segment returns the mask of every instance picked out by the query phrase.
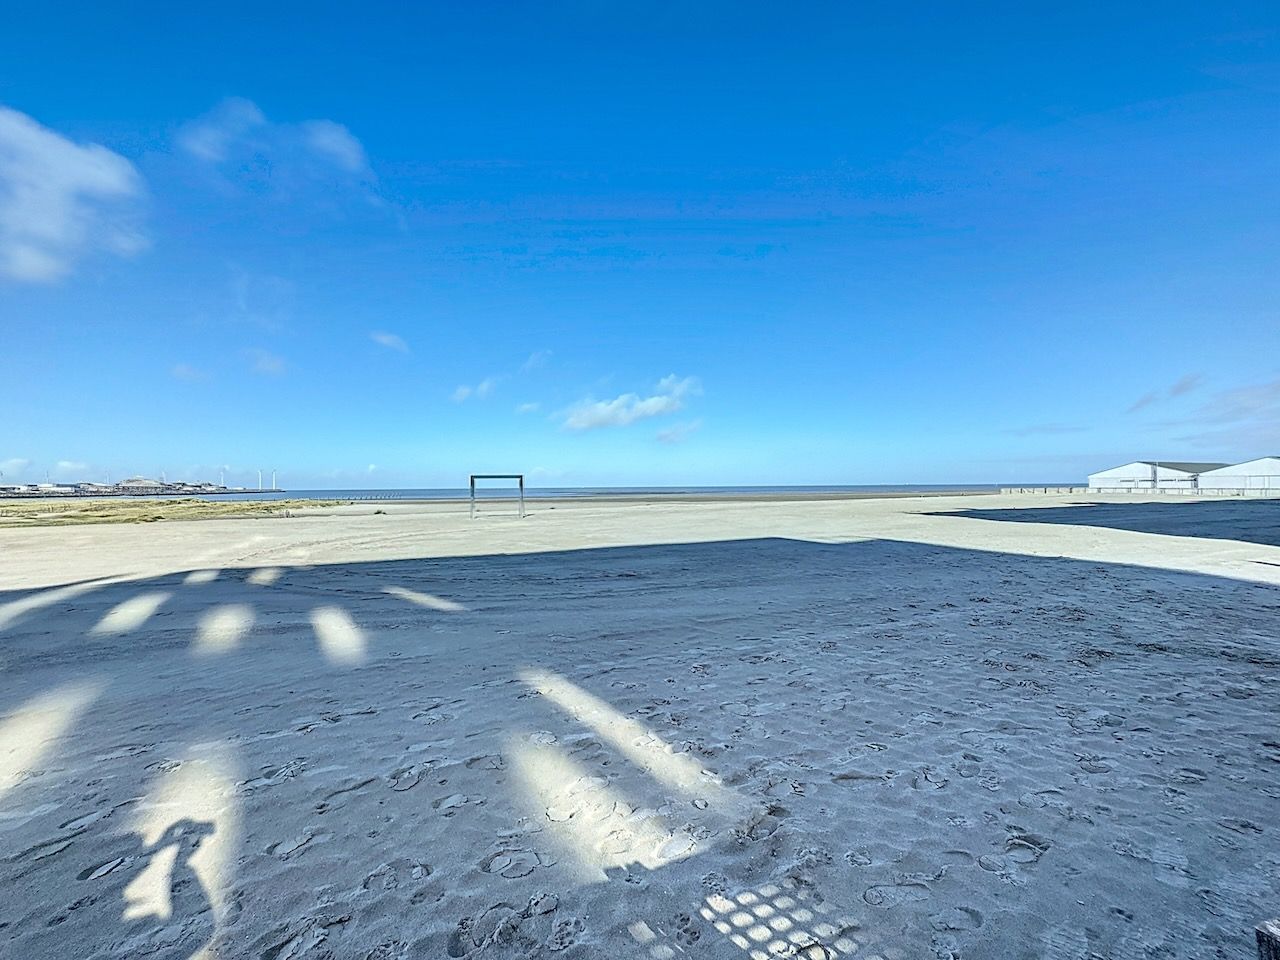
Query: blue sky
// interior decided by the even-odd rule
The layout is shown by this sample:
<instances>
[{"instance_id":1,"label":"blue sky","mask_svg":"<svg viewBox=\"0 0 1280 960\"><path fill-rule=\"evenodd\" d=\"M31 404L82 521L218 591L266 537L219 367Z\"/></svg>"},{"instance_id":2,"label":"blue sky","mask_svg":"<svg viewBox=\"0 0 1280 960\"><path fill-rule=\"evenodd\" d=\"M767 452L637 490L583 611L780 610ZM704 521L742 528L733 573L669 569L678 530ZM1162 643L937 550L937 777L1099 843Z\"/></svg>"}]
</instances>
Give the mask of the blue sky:
<instances>
[{"instance_id":1,"label":"blue sky","mask_svg":"<svg viewBox=\"0 0 1280 960\"><path fill-rule=\"evenodd\" d=\"M1269 4L1059 5L648 4L363 4L137 4L10 5L0 37L0 467L7 480L120 478L132 473L244 483L275 467L286 486L460 486L470 471L525 471L537 485L1059 481L1136 457L1233 460L1280 452L1280 8Z\"/></svg>"}]
</instances>

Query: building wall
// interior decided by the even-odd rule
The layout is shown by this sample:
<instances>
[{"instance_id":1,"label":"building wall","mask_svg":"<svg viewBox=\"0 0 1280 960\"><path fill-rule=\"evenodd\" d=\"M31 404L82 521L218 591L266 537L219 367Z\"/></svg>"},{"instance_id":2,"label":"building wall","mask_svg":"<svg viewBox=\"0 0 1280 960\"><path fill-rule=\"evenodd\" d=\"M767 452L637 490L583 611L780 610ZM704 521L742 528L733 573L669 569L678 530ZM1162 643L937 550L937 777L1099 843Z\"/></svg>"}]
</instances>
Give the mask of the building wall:
<instances>
[{"instance_id":1,"label":"building wall","mask_svg":"<svg viewBox=\"0 0 1280 960\"><path fill-rule=\"evenodd\" d=\"M1133 490L1138 489L1195 489L1196 485L1195 475L1163 466L1154 469L1150 463L1131 463L1089 475L1089 486L1090 490L1109 489Z\"/></svg>"},{"instance_id":2,"label":"building wall","mask_svg":"<svg viewBox=\"0 0 1280 960\"><path fill-rule=\"evenodd\" d=\"M1268 457L1207 472L1202 475L1202 485L1218 487L1223 489L1264 490L1274 490L1280 492L1280 458Z\"/></svg>"}]
</instances>

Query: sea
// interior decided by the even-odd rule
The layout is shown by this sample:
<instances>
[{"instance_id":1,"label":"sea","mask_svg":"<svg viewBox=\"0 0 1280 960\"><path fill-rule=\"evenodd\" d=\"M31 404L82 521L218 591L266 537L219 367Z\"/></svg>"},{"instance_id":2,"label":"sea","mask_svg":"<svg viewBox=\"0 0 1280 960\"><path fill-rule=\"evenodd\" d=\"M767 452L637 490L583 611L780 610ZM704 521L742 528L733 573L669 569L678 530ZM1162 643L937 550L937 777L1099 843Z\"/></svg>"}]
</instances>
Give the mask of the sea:
<instances>
[{"instance_id":1,"label":"sea","mask_svg":"<svg viewBox=\"0 0 1280 960\"><path fill-rule=\"evenodd\" d=\"M901 494L978 493L998 492L1001 486L1064 486L1068 484L971 484L959 485L935 484L732 486L549 487L525 487L525 497L529 500L578 498L679 497L694 496L856 494L879 495ZM331 489L292 489L285 491L246 491L208 496L214 500L265 500L306 499L436 501L468 499L469 488L461 488ZM514 483L497 486L477 486L476 499L509 499L518 495Z\"/></svg>"}]
</instances>

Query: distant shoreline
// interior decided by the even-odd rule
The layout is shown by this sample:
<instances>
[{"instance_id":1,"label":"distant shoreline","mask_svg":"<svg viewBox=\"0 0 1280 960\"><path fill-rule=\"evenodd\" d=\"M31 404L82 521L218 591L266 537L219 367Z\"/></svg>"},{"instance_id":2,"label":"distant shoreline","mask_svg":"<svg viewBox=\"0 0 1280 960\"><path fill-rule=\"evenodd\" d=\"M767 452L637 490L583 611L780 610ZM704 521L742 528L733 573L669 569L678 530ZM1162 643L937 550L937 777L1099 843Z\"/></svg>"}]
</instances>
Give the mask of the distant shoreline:
<instances>
[{"instance_id":1,"label":"distant shoreline","mask_svg":"<svg viewBox=\"0 0 1280 960\"><path fill-rule=\"evenodd\" d=\"M836 485L756 486L565 488L525 488L525 502L748 502L805 501L913 497L940 497L1000 493L1000 484L944 485ZM103 492L0 491L0 502L13 501L81 502L94 500L167 501L192 499L228 502L252 502L334 500L374 503L422 504L468 502L469 490L453 488L250 490L236 489L148 492ZM517 499L516 489L497 488L477 489L477 501L496 502Z\"/></svg>"},{"instance_id":2,"label":"distant shoreline","mask_svg":"<svg viewBox=\"0 0 1280 960\"><path fill-rule=\"evenodd\" d=\"M0 500L48 500L53 501L76 500L129 499L162 499L223 497L234 496L245 498L262 494L285 495L288 491L278 488L273 490L255 491L239 489L157 492L114 492L70 490L62 491L39 490L14 492L10 491L0 491Z\"/></svg>"}]
</instances>

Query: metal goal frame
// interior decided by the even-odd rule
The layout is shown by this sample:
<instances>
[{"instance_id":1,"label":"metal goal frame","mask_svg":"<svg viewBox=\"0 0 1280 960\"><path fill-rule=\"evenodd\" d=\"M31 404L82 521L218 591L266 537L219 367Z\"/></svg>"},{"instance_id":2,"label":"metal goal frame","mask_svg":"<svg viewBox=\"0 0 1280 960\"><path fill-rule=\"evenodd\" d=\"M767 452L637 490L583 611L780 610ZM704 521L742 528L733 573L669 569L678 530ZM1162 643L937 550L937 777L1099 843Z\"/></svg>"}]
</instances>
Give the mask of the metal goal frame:
<instances>
[{"instance_id":1,"label":"metal goal frame","mask_svg":"<svg viewBox=\"0 0 1280 960\"><path fill-rule=\"evenodd\" d=\"M469 478L469 484L470 518L474 519L477 511L476 484L478 480L513 480L518 482L519 512L519 517L523 519L526 515L525 505L524 474L471 474Z\"/></svg>"}]
</instances>

